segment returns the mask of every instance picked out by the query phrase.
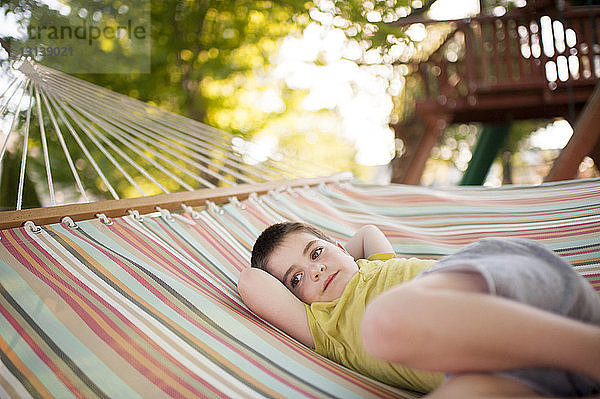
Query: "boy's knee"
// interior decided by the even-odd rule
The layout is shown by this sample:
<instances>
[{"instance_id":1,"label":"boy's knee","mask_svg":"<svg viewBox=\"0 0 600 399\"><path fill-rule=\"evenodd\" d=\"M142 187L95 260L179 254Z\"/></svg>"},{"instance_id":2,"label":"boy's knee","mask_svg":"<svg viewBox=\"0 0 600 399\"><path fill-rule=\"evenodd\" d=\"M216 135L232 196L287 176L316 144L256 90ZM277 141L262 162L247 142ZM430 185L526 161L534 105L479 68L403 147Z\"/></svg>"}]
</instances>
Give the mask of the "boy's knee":
<instances>
[{"instance_id":1,"label":"boy's knee","mask_svg":"<svg viewBox=\"0 0 600 399\"><path fill-rule=\"evenodd\" d=\"M419 322L416 316L419 310L419 291L408 287L399 287L381 294L367 305L363 318L361 328L362 339L366 350L371 356L388 361L404 363L410 363L411 358L419 355L419 349L425 337L421 328L418 326Z\"/></svg>"},{"instance_id":2,"label":"boy's knee","mask_svg":"<svg viewBox=\"0 0 600 399\"><path fill-rule=\"evenodd\" d=\"M427 397L432 399L473 398L537 398L542 396L518 381L490 374L484 374L467 373L456 375L447 380L444 384Z\"/></svg>"},{"instance_id":3,"label":"boy's knee","mask_svg":"<svg viewBox=\"0 0 600 399\"><path fill-rule=\"evenodd\" d=\"M372 303L366 307L361 326L361 331L363 344L366 350L371 356L385 360L386 348L389 345L384 338L390 335L384 331L390 328L385 326L389 322L381 306Z\"/></svg>"}]
</instances>

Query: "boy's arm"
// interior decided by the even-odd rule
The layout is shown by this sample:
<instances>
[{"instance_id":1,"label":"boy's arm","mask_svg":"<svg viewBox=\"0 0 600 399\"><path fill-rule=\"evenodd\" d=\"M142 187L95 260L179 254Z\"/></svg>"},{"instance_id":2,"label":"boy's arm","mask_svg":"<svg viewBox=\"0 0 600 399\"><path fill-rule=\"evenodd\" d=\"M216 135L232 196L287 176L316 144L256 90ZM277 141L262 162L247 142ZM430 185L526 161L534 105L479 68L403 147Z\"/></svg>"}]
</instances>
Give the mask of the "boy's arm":
<instances>
[{"instance_id":1,"label":"boy's arm","mask_svg":"<svg viewBox=\"0 0 600 399\"><path fill-rule=\"evenodd\" d=\"M238 283L238 289L243 301L249 309L270 323L274 325L305 345L311 348L315 347L314 340L308 322L305 305L296 297L276 278L264 271L256 268L247 268L241 271Z\"/></svg>"},{"instance_id":2,"label":"boy's arm","mask_svg":"<svg viewBox=\"0 0 600 399\"><path fill-rule=\"evenodd\" d=\"M365 259L375 254L386 253L394 253L394 249L389 241L377 226L373 225L366 225L361 227L347 243L345 249L355 259Z\"/></svg>"}]
</instances>

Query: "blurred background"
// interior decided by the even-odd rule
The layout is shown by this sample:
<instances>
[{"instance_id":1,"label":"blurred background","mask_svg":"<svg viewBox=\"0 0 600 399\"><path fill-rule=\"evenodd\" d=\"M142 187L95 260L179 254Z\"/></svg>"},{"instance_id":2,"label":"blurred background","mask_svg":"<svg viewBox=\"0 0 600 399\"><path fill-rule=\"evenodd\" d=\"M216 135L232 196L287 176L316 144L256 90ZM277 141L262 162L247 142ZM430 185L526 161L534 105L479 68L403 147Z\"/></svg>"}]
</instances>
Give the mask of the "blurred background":
<instances>
[{"instance_id":1,"label":"blurred background","mask_svg":"<svg viewBox=\"0 0 600 399\"><path fill-rule=\"evenodd\" d=\"M396 182L429 185L483 184L489 186L542 183L558 154L572 136L575 118L591 92L583 99L569 82L587 76L593 89L600 72L600 58L594 58L590 44L588 65L577 53L580 33L564 19L572 8L595 5L593 1L457 0L377 0L251 1L247 0L161 1L150 2L151 24L150 73L133 69L127 73L74 73L81 79L235 134L232 144L251 163L294 156L340 171L350 170L363 182L381 184ZM24 0L2 0L0 10L0 37L14 46L26 36L27 26L44 17L72 24L87 18L104 18L94 1ZM475 88L465 77L468 71L484 61L485 52L504 62L520 71L520 80L501 86L507 99L524 97L523 87L540 92L531 109L521 113L508 107L480 108L501 101L481 97L482 84ZM478 161L484 177L465 178L477 145L490 125L498 142L484 151L487 159ZM600 176L592 157L585 157L579 167L578 178ZM3 162L3 179L19 155L8 146ZM99 49L117 56L133 51L127 46L104 46L100 41ZM479 58L469 61L471 35L481 42ZM524 67L538 68L537 81L524 84ZM498 65L487 91L498 93L492 85L502 83ZM561 108L548 100L565 87ZM118 0L112 5L122 13L136 14L136 7L122 7ZM554 47L554 51L547 51L543 40L549 28ZM10 69L7 52L0 50L3 71ZM526 64L509 60L510 46ZM3 182L1 196L11 196L9 183ZM503 47L499 53L487 44L486 39ZM7 122L2 122L0 137L7 135ZM535 22L506 19L512 14ZM423 144L426 135L433 135L430 144ZM505 44L512 37L516 44ZM8 84L3 75L0 85ZM33 140L31 148L41 145ZM36 179L34 171L27 178Z\"/></svg>"}]
</instances>

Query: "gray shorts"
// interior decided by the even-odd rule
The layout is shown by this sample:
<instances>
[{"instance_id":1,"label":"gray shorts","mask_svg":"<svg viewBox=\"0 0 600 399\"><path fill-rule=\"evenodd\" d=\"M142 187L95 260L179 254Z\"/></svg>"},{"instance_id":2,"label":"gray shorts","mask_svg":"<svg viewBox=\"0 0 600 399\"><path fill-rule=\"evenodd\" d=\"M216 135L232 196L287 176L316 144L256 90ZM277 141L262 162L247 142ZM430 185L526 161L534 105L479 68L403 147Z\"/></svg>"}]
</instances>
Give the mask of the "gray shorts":
<instances>
[{"instance_id":1,"label":"gray shorts","mask_svg":"<svg viewBox=\"0 0 600 399\"><path fill-rule=\"evenodd\" d=\"M530 240L511 238L487 238L471 244L456 253L442 259L421 276L436 272L459 271L477 272L484 278L488 286L490 294L504 297L591 324L600 325L600 296L587 281L576 272L571 266L550 250ZM499 372L494 374L517 380L543 395L568 397L585 396L600 393L600 384L582 375L556 369L542 368L529 368Z\"/></svg>"}]
</instances>

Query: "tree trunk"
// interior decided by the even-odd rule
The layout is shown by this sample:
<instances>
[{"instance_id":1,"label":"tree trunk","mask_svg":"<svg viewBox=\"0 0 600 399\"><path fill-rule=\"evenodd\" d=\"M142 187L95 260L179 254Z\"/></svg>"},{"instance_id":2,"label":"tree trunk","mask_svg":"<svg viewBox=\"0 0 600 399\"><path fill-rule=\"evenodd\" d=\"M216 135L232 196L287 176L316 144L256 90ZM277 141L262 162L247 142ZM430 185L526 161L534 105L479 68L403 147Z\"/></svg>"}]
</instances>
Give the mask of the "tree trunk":
<instances>
[{"instance_id":1,"label":"tree trunk","mask_svg":"<svg viewBox=\"0 0 600 399\"><path fill-rule=\"evenodd\" d=\"M512 153L509 151L505 151L502 155L501 159L502 161L503 174L502 183L504 185L513 184L512 173Z\"/></svg>"}]
</instances>

